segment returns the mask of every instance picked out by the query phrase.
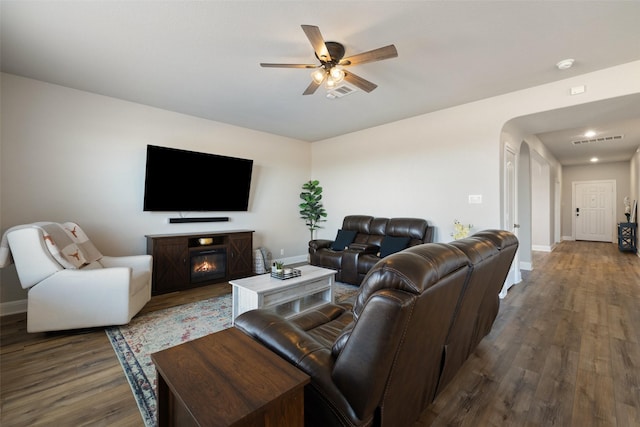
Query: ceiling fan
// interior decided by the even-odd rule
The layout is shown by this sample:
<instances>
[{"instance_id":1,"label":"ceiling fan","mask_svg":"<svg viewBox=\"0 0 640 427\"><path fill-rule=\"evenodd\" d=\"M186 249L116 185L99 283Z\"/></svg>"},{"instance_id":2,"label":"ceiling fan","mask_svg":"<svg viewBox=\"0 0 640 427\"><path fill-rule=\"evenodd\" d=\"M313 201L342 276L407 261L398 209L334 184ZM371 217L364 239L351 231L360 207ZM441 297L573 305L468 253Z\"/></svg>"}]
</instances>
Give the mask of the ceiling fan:
<instances>
[{"instance_id":1,"label":"ceiling fan","mask_svg":"<svg viewBox=\"0 0 640 427\"><path fill-rule=\"evenodd\" d=\"M341 43L329 41L325 42L318 27L310 25L301 25L314 50L316 58L320 61L320 65L314 64L292 64L270 63L261 63L261 67L292 68L298 68L317 69L312 74L312 81L302 95L312 95L325 80L328 89L334 88L343 80L355 86L368 93L374 90L377 85L349 71L343 70L345 66L356 65L397 57L398 53L394 45L390 45L357 54L344 58L345 48Z\"/></svg>"}]
</instances>

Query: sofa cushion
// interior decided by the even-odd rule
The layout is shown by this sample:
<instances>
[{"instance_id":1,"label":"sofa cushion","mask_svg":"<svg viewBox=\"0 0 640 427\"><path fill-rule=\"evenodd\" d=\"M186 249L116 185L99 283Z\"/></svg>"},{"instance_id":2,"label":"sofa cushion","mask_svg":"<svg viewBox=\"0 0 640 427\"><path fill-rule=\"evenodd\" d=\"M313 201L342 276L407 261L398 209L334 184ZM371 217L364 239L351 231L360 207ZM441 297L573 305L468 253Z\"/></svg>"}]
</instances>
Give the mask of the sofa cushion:
<instances>
[{"instance_id":1,"label":"sofa cushion","mask_svg":"<svg viewBox=\"0 0 640 427\"><path fill-rule=\"evenodd\" d=\"M380 257L383 258L389 255L400 251L404 249L408 246L411 237L403 237L385 236L382 241L380 252Z\"/></svg>"},{"instance_id":2,"label":"sofa cushion","mask_svg":"<svg viewBox=\"0 0 640 427\"><path fill-rule=\"evenodd\" d=\"M345 249L348 245L352 243L356 235L356 231L339 229L336 238L332 244L330 248L336 251L341 251Z\"/></svg>"},{"instance_id":3,"label":"sofa cushion","mask_svg":"<svg viewBox=\"0 0 640 427\"><path fill-rule=\"evenodd\" d=\"M358 233L365 234L370 234L370 229L371 221L373 220L373 216L361 215L349 215L344 218L342 226L342 229L347 230L353 230Z\"/></svg>"}]
</instances>

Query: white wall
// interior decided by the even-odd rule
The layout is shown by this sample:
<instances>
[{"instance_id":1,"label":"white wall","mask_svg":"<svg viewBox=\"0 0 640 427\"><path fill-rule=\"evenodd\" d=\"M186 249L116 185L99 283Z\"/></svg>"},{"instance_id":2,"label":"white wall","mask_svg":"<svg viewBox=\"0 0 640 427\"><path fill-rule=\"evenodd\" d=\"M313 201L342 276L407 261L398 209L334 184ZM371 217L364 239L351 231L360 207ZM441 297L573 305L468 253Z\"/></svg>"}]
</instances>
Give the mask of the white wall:
<instances>
[{"instance_id":1,"label":"white wall","mask_svg":"<svg viewBox=\"0 0 640 427\"><path fill-rule=\"evenodd\" d=\"M551 251L553 246L552 233L552 224L553 216L549 214L553 212L552 207L552 195L551 178L548 163L534 151L531 157L531 193L532 201L531 203L532 249L542 251Z\"/></svg>"},{"instance_id":2,"label":"white wall","mask_svg":"<svg viewBox=\"0 0 640 427\"><path fill-rule=\"evenodd\" d=\"M280 249L284 249L284 258L306 254L309 233L298 213L299 194L303 183L310 178L311 152L309 143L245 129L6 74L2 74L1 228L3 232L11 226L36 221L74 221L79 223L102 252L111 256L146 253L146 234L239 229L254 229L254 247L267 246L280 259ZM168 224L168 217L176 217L179 213L149 213L142 210L146 144L151 144L253 159L254 165L249 212L218 213L213 216L230 216L229 223ZM19 286L13 266L1 270L0 302L13 301L27 297ZM224 174L219 183L200 183L214 190L215 185L224 185ZM212 216L207 214L185 213L189 216Z\"/></svg>"},{"instance_id":3,"label":"white wall","mask_svg":"<svg viewBox=\"0 0 640 427\"><path fill-rule=\"evenodd\" d=\"M640 92L640 60L625 65L459 106L318 142L312 145L313 176L321 182L325 190L325 205L329 214L325 229L318 232L319 237L333 238L345 215L357 213L379 216L413 216L427 218L436 228L436 241L449 241L454 219L474 224L474 230L485 228L499 228L501 223L502 159L502 144L509 143L518 150L524 138L514 127L513 138L502 128L513 118L568 106ZM531 146L541 157L550 160L551 176L555 176L559 169L541 146L531 140ZM590 89L580 96L570 96L569 88L583 84ZM468 204L468 195L482 195L482 204Z\"/></svg>"}]
</instances>

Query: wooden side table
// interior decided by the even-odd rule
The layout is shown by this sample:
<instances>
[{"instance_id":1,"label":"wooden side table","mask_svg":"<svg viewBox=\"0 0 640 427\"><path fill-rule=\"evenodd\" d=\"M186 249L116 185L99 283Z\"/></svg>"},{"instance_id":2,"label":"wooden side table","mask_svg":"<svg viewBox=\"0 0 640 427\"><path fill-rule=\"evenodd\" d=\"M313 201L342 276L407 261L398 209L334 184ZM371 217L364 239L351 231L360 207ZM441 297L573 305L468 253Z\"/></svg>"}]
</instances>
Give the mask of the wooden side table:
<instances>
[{"instance_id":1,"label":"wooden side table","mask_svg":"<svg viewBox=\"0 0 640 427\"><path fill-rule=\"evenodd\" d=\"M233 327L150 355L158 372L158 427L171 426L253 426L274 426L291 427L304 425L304 385L309 382L310 377L239 330Z\"/></svg>"},{"instance_id":2,"label":"wooden side table","mask_svg":"<svg viewBox=\"0 0 640 427\"><path fill-rule=\"evenodd\" d=\"M637 223L626 222L628 223L618 223L618 245L620 251L628 251L636 253L637 249L636 243L637 235Z\"/></svg>"}]
</instances>

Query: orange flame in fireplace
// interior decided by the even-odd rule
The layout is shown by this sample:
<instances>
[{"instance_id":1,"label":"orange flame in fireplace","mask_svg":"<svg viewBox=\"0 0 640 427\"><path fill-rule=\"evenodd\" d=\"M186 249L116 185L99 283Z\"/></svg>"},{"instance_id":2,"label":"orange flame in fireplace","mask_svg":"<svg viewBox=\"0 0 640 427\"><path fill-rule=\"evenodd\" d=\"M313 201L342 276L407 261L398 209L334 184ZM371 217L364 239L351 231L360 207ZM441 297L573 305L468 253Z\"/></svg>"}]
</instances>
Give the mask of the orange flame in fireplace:
<instances>
[{"instance_id":1,"label":"orange flame in fireplace","mask_svg":"<svg viewBox=\"0 0 640 427\"><path fill-rule=\"evenodd\" d=\"M194 266L194 271L197 272L207 272L216 270L217 268L216 264L206 260Z\"/></svg>"}]
</instances>

